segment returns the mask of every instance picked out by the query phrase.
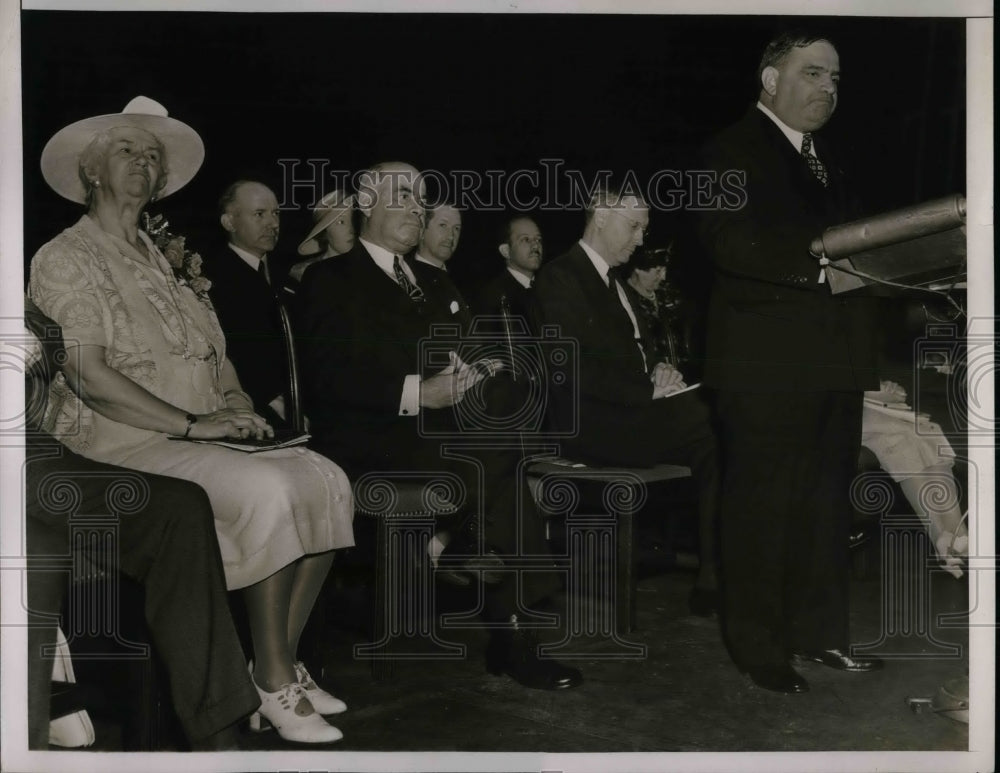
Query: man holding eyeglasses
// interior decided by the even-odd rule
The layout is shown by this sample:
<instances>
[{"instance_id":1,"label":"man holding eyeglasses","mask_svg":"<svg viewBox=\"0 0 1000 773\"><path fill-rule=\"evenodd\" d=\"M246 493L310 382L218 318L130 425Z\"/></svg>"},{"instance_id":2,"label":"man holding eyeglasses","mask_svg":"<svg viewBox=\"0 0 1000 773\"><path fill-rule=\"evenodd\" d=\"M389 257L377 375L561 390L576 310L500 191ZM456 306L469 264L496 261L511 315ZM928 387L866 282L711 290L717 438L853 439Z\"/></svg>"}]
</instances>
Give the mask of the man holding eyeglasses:
<instances>
[{"instance_id":1,"label":"man holding eyeglasses","mask_svg":"<svg viewBox=\"0 0 1000 773\"><path fill-rule=\"evenodd\" d=\"M550 385L549 420L557 431L577 431L562 443L562 453L580 461L621 466L651 466L661 462L690 466L700 493L700 517L715 518L719 503L719 473L716 461L716 442L709 422L709 413L696 388L688 390L679 371L667 363L654 361L647 331L643 329L613 268L627 263L635 249L643 243L649 221L649 205L636 193L606 187L596 190L588 203L583 237L570 250L544 267L537 275L532 294L531 315L537 333L543 325L559 325L561 337L576 340L578 363L565 370L569 376L561 383Z\"/></svg>"}]
</instances>

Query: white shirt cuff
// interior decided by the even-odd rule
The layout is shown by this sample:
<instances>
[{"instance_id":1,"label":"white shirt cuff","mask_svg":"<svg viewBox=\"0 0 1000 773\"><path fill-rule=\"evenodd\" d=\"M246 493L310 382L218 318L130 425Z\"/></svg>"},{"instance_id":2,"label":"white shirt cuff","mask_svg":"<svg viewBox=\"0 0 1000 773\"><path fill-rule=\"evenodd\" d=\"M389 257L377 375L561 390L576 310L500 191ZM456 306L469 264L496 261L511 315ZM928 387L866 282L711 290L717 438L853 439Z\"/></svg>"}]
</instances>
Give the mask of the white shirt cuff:
<instances>
[{"instance_id":1,"label":"white shirt cuff","mask_svg":"<svg viewBox=\"0 0 1000 773\"><path fill-rule=\"evenodd\" d=\"M420 378L419 374L410 374L405 377L400 404L399 415L406 416L417 415L420 409L419 402L419 392Z\"/></svg>"}]
</instances>

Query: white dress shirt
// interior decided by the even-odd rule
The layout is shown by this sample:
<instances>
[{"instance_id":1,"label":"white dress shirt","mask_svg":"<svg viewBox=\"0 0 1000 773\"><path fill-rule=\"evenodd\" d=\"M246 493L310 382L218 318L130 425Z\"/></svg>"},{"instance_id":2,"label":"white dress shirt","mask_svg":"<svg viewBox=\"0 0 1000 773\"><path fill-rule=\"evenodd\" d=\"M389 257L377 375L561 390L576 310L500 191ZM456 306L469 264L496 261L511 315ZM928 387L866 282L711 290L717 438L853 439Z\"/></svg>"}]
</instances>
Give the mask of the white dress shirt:
<instances>
[{"instance_id":1,"label":"white dress shirt","mask_svg":"<svg viewBox=\"0 0 1000 773\"><path fill-rule=\"evenodd\" d=\"M532 285L532 278L527 277L526 275L508 266L507 270L513 277L516 281L526 289L530 289Z\"/></svg>"}]
</instances>

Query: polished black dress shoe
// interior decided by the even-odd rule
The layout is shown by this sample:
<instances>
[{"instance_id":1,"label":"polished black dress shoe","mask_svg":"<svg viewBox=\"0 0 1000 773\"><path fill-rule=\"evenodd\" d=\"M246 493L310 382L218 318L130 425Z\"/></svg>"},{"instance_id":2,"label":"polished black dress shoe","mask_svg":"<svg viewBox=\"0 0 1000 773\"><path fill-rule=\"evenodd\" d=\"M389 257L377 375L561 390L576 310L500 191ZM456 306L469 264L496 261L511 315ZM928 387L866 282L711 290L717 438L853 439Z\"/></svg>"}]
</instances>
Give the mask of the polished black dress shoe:
<instances>
[{"instance_id":1,"label":"polished black dress shoe","mask_svg":"<svg viewBox=\"0 0 1000 773\"><path fill-rule=\"evenodd\" d=\"M801 660L813 661L840 671L861 673L879 670L883 668L883 661L878 658L870 658L858 659L845 654L837 649L831 649L814 652L797 652L793 655Z\"/></svg>"},{"instance_id":2,"label":"polished black dress shoe","mask_svg":"<svg viewBox=\"0 0 1000 773\"><path fill-rule=\"evenodd\" d=\"M764 689L785 694L795 694L807 692L809 688L808 682L790 666L786 664L759 666L741 669L756 685Z\"/></svg>"},{"instance_id":3,"label":"polished black dress shoe","mask_svg":"<svg viewBox=\"0 0 1000 773\"><path fill-rule=\"evenodd\" d=\"M849 549L853 550L860 547L868 542L871 538L871 534L869 530L861 525L857 527L853 528L849 535Z\"/></svg>"},{"instance_id":4,"label":"polished black dress shoe","mask_svg":"<svg viewBox=\"0 0 1000 773\"><path fill-rule=\"evenodd\" d=\"M561 664L553 660L539 659L537 653L538 640L533 631L519 628L516 616L511 616L512 629L493 631L487 650L487 670L494 675L506 674L522 685L531 689L554 690L570 689L584 682L579 670Z\"/></svg>"},{"instance_id":5,"label":"polished black dress shoe","mask_svg":"<svg viewBox=\"0 0 1000 773\"><path fill-rule=\"evenodd\" d=\"M718 590L703 588L696 586L691 589L688 599L688 604L690 612L694 615L707 618L713 617L718 613L720 605L720 595Z\"/></svg>"}]
</instances>

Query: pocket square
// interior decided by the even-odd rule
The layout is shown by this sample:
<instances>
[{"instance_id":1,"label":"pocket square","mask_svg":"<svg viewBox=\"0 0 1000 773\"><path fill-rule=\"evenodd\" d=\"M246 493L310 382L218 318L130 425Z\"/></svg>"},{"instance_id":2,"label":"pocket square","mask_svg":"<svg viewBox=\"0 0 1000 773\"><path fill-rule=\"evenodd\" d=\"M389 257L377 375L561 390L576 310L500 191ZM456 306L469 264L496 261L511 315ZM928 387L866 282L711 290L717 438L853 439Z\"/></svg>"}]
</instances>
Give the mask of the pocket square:
<instances>
[{"instance_id":1,"label":"pocket square","mask_svg":"<svg viewBox=\"0 0 1000 773\"><path fill-rule=\"evenodd\" d=\"M455 314L459 312L460 307L458 302L453 300L450 305L450 313Z\"/></svg>"}]
</instances>

